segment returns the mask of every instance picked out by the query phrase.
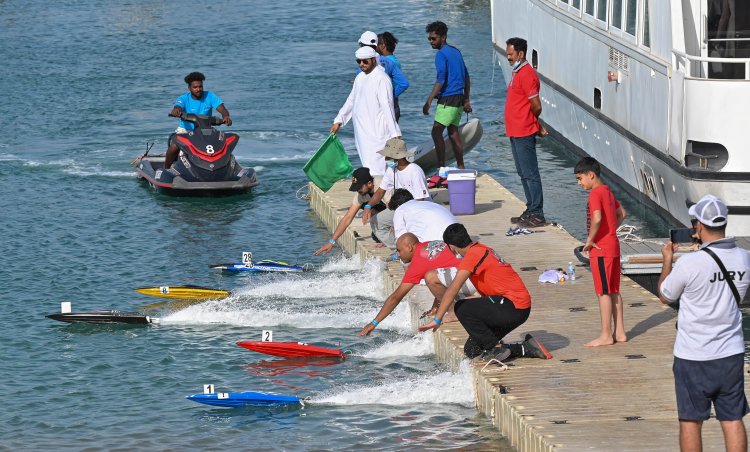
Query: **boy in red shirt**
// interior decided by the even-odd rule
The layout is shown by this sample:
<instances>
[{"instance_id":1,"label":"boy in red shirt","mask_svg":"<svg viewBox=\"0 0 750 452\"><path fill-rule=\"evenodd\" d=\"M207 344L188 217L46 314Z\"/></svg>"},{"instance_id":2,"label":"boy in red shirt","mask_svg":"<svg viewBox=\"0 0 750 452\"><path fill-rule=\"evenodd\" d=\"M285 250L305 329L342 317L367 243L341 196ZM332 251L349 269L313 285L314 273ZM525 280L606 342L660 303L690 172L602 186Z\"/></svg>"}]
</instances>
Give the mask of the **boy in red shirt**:
<instances>
[{"instance_id":1,"label":"boy in red shirt","mask_svg":"<svg viewBox=\"0 0 750 452\"><path fill-rule=\"evenodd\" d=\"M585 157L576 164L574 172L578 185L590 192L587 207L587 218L588 236L582 251L589 253L591 270L596 293L599 301L601 324L601 333L599 337L585 344L588 347L604 346L627 341L624 326L622 299L620 293L620 246L616 231L627 214L609 189L600 178L600 164L592 157Z\"/></svg>"}]
</instances>

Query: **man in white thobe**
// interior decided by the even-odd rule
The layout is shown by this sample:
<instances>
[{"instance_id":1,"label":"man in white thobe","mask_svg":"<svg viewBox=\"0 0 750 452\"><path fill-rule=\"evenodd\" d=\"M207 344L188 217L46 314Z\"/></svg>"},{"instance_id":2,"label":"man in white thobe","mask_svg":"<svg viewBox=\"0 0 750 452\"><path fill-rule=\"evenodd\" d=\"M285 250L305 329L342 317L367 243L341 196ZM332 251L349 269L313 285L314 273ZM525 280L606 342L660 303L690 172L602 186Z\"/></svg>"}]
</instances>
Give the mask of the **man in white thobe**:
<instances>
[{"instance_id":1,"label":"man in white thobe","mask_svg":"<svg viewBox=\"0 0 750 452\"><path fill-rule=\"evenodd\" d=\"M388 139L401 136L401 131L395 119L393 100L393 91L391 79L377 63L377 52L370 47L360 47L355 54L359 67L363 70L356 77L350 94L338 113L330 130L333 134L337 133L341 126L352 120L354 127L355 142L361 163L363 167L369 168L372 176L384 176L386 166L385 157L377 152L383 149Z\"/></svg>"}]
</instances>

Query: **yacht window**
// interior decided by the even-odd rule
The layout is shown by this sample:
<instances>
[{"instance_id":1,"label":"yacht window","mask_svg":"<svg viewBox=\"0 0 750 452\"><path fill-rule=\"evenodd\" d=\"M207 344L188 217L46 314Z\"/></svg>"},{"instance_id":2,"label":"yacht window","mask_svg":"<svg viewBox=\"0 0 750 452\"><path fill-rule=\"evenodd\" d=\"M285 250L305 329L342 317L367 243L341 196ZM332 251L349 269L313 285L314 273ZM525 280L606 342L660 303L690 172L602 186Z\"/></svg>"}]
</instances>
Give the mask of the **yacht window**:
<instances>
[{"instance_id":1,"label":"yacht window","mask_svg":"<svg viewBox=\"0 0 750 452\"><path fill-rule=\"evenodd\" d=\"M571 0L571 5L573 8L580 9L580 0Z\"/></svg>"},{"instance_id":2,"label":"yacht window","mask_svg":"<svg viewBox=\"0 0 750 452\"><path fill-rule=\"evenodd\" d=\"M727 58L750 58L750 3L746 0L707 0L707 36L702 37L708 41L708 52L710 57ZM709 78L730 79L745 79L745 63L709 63Z\"/></svg>"},{"instance_id":3,"label":"yacht window","mask_svg":"<svg viewBox=\"0 0 750 452\"><path fill-rule=\"evenodd\" d=\"M623 0L613 0L612 5L612 20L611 24L614 28L621 29L622 27L622 6Z\"/></svg>"},{"instance_id":4,"label":"yacht window","mask_svg":"<svg viewBox=\"0 0 750 452\"><path fill-rule=\"evenodd\" d=\"M560 3L567 4L568 4L568 0L560 0Z\"/></svg>"},{"instance_id":5,"label":"yacht window","mask_svg":"<svg viewBox=\"0 0 750 452\"><path fill-rule=\"evenodd\" d=\"M628 0L627 6L626 27L625 31L629 34L635 36L636 34L637 4L638 4L637 0Z\"/></svg>"},{"instance_id":6,"label":"yacht window","mask_svg":"<svg viewBox=\"0 0 750 452\"><path fill-rule=\"evenodd\" d=\"M643 31L643 35L642 44L646 47L650 47L650 25L649 4L649 0L644 1L644 8Z\"/></svg>"},{"instance_id":7,"label":"yacht window","mask_svg":"<svg viewBox=\"0 0 750 452\"><path fill-rule=\"evenodd\" d=\"M585 13L592 16L594 15L594 12L595 0L585 0Z\"/></svg>"},{"instance_id":8,"label":"yacht window","mask_svg":"<svg viewBox=\"0 0 750 452\"><path fill-rule=\"evenodd\" d=\"M601 20L602 21L606 21L607 15L607 6L608 0L598 0L597 11L597 19Z\"/></svg>"}]
</instances>

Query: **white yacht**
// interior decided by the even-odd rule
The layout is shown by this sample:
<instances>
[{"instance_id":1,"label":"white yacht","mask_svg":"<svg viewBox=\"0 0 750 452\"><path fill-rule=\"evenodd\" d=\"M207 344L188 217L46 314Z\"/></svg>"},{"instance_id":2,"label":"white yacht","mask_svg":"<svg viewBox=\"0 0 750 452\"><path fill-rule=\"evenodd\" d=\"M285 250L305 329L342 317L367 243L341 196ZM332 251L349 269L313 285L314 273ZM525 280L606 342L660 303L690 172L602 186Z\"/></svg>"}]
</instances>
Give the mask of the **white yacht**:
<instances>
[{"instance_id":1,"label":"white yacht","mask_svg":"<svg viewBox=\"0 0 750 452\"><path fill-rule=\"evenodd\" d=\"M506 81L510 80L510 67L506 61L505 41L513 36L528 40L527 58L537 70L541 83L542 119L553 136L574 150L593 156L606 167L608 175L619 179L620 184L673 222L690 225L686 208L708 193L721 197L728 204L731 217L727 233L731 235L750 235L750 30L750 0L492 0L492 40Z\"/></svg>"}]
</instances>

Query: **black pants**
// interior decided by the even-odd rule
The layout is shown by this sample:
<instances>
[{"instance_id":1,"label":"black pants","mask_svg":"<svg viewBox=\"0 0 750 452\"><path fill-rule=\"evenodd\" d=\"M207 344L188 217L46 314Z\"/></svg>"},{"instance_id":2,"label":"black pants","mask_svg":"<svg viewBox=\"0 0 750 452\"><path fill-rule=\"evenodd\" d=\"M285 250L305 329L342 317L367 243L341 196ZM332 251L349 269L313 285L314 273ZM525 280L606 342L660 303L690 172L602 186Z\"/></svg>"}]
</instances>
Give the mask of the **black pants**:
<instances>
[{"instance_id":1,"label":"black pants","mask_svg":"<svg viewBox=\"0 0 750 452\"><path fill-rule=\"evenodd\" d=\"M464 347L464 352L467 357L472 358L478 356L484 351L492 350L496 344L508 334L526 321L530 313L530 308L522 309L517 309L510 300L497 296L484 296L486 297L461 299L456 302L455 313L462 325L469 335Z\"/></svg>"}]
</instances>

